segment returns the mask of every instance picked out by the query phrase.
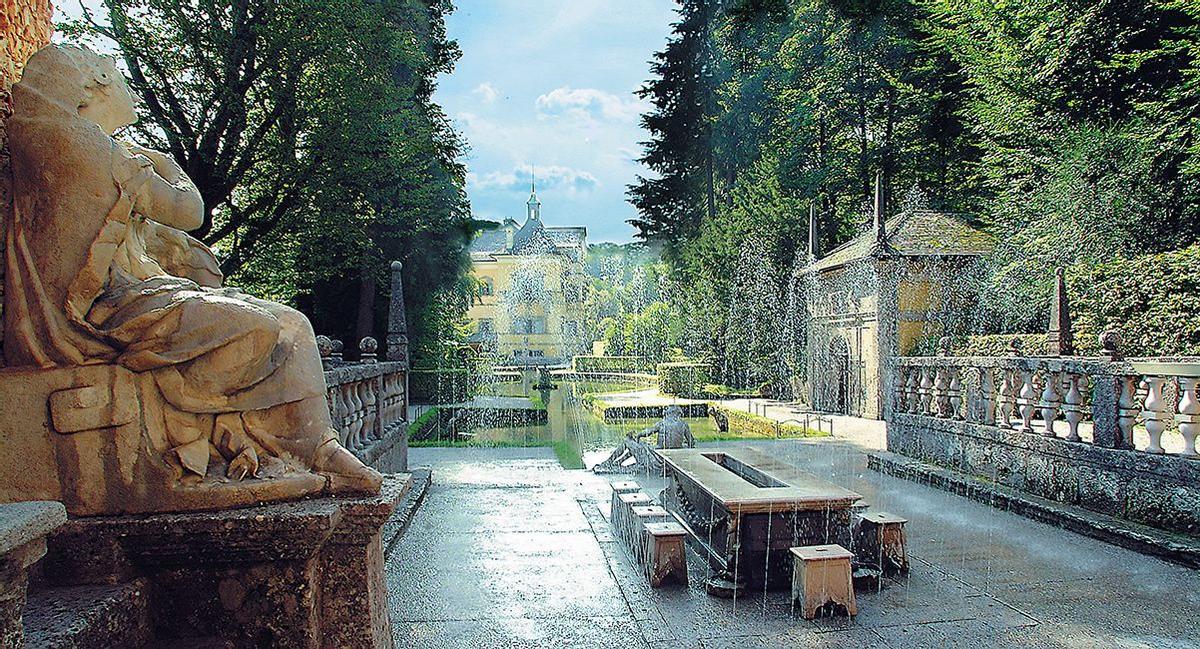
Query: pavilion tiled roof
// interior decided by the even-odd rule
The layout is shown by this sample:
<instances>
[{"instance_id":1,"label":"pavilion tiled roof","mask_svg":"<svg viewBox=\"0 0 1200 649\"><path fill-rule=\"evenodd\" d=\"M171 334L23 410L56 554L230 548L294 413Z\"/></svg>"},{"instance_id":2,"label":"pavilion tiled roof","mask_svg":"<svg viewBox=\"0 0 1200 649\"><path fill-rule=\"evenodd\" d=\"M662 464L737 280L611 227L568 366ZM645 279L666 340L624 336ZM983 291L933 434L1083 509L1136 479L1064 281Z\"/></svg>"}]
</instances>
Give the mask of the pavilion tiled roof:
<instances>
[{"instance_id":1,"label":"pavilion tiled roof","mask_svg":"<svg viewBox=\"0 0 1200 649\"><path fill-rule=\"evenodd\" d=\"M805 268L802 272L819 272L836 268L865 258L893 256L908 257L980 256L991 252L995 243L992 236L969 223L961 214L923 210L903 212L888 218L884 225L885 235L884 246L878 243L874 229L868 229L830 252Z\"/></svg>"}]
</instances>

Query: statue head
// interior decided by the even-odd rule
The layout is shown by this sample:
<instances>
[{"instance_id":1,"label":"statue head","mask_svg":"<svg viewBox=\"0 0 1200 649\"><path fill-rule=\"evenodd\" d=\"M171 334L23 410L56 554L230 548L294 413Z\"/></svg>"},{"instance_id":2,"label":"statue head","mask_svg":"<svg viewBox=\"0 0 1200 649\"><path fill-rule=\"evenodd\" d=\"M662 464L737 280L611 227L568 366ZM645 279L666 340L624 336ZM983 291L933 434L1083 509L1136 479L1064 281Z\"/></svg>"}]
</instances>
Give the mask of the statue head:
<instances>
[{"instance_id":1,"label":"statue head","mask_svg":"<svg viewBox=\"0 0 1200 649\"><path fill-rule=\"evenodd\" d=\"M666 419L681 419L683 415L683 412L681 407L677 405L669 405L665 410L664 414Z\"/></svg>"},{"instance_id":2,"label":"statue head","mask_svg":"<svg viewBox=\"0 0 1200 649\"><path fill-rule=\"evenodd\" d=\"M26 65L21 80L14 89L16 108L20 108L22 95L33 94L42 98L99 125L104 132L110 135L137 121L133 96L123 76L116 66L114 58L99 55L85 47L72 45L49 45L36 52Z\"/></svg>"}]
</instances>

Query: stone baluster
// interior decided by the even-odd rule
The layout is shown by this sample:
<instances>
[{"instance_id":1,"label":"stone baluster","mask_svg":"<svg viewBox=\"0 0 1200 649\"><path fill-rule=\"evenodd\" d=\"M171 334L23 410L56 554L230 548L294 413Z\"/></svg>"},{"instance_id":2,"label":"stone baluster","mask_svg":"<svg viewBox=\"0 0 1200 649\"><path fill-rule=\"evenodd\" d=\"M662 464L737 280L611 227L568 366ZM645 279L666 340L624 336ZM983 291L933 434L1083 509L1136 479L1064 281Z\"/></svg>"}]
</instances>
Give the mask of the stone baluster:
<instances>
[{"instance_id":1,"label":"stone baluster","mask_svg":"<svg viewBox=\"0 0 1200 649\"><path fill-rule=\"evenodd\" d=\"M1181 455L1197 456L1196 442L1198 433L1200 433L1200 401L1197 397L1197 389L1200 384L1200 377L1179 377L1180 398L1176 417L1178 424L1179 430L1185 441L1185 447Z\"/></svg>"},{"instance_id":2,"label":"stone baluster","mask_svg":"<svg viewBox=\"0 0 1200 649\"><path fill-rule=\"evenodd\" d=\"M1032 420L1036 411L1038 392L1035 372L1023 369L1018 372L1018 381L1020 386L1017 396L1018 411L1021 417L1021 432L1033 433Z\"/></svg>"},{"instance_id":3,"label":"stone baluster","mask_svg":"<svg viewBox=\"0 0 1200 649\"><path fill-rule=\"evenodd\" d=\"M1145 452L1160 454L1164 452L1161 442L1162 435L1165 429L1166 420L1169 416L1169 405L1163 397L1163 392L1167 379L1160 376L1147 376L1142 379L1147 391L1143 405L1142 415L1150 440Z\"/></svg>"},{"instance_id":4,"label":"stone baluster","mask_svg":"<svg viewBox=\"0 0 1200 649\"><path fill-rule=\"evenodd\" d=\"M1043 388L1041 392L1039 405L1043 424L1043 435L1050 437L1055 437L1054 424L1062 404L1061 386L1063 379L1063 373L1052 370L1047 370L1043 379Z\"/></svg>"},{"instance_id":5,"label":"stone baluster","mask_svg":"<svg viewBox=\"0 0 1200 649\"><path fill-rule=\"evenodd\" d=\"M340 430L341 424L339 420L339 411L338 386L327 386L326 391L326 396L327 404L331 417L331 424L334 430Z\"/></svg>"},{"instance_id":6,"label":"stone baluster","mask_svg":"<svg viewBox=\"0 0 1200 649\"><path fill-rule=\"evenodd\" d=\"M1016 370L1009 368L1002 369L1002 378L1000 386L998 401L1000 425L1007 428L1012 428L1012 416L1014 409L1017 386L1016 381Z\"/></svg>"},{"instance_id":7,"label":"stone baluster","mask_svg":"<svg viewBox=\"0 0 1200 649\"><path fill-rule=\"evenodd\" d=\"M348 436L350 411L346 396L345 385L340 385L336 387L334 399L334 415L333 419L335 428L338 430L340 440L344 445L348 444L349 440Z\"/></svg>"},{"instance_id":8,"label":"stone baluster","mask_svg":"<svg viewBox=\"0 0 1200 649\"><path fill-rule=\"evenodd\" d=\"M358 450L361 444L362 414L362 406L359 392L360 385L357 381L346 385L347 398L352 412L349 429L347 432L348 447L354 450Z\"/></svg>"},{"instance_id":9,"label":"stone baluster","mask_svg":"<svg viewBox=\"0 0 1200 649\"><path fill-rule=\"evenodd\" d=\"M996 404L997 398L995 380L995 373L991 367L979 367L980 391L980 404L979 423L990 425L996 425Z\"/></svg>"},{"instance_id":10,"label":"stone baluster","mask_svg":"<svg viewBox=\"0 0 1200 649\"><path fill-rule=\"evenodd\" d=\"M897 395L896 410L899 412L907 412L908 398L908 377L911 371L909 367L899 366L899 379L897 389Z\"/></svg>"},{"instance_id":11,"label":"stone baluster","mask_svg":"<svg viewBox=\"0 0 1200 649\"><path fill-rule=\"evenodd\" d=\"M950 381L950 367L943 365L939 365L936 369L934 391L936 402L934 416L945 418L951 417L949 389Z\"/></svg>"},{"instance_id":12,"label":"stone baluster","mask_svg":"<svg viewBox=\"0 0 1200 649\"><path fill-rule=\"evenodd\" d=\"M928 415L932 414L933 402L934 370L929 367L920 367L921 381L919 388L920 396L920 407L919 414L924 415Z\"/></svg>"},{"instance_id":13,"label":"stone baluster","mask_svg":"<svg viewBox=\"0 0 1200 649\"><path fill-rule=\"evenodd\" d=\"M363 425L360 430L360 448L364 448L369 445L371 441L379 438L376 428L378 423L379 401L379 396L375 388L375 378L370 378L359 383L360 399L363 404Z\"/></svg>"},{"instance_id":14,"label":"stone baluster","mask_svg":"<svg viewBox=\"0 0 1200 649\"><path fill-rule=\"evenodd\" d=\"M956 366L948 368L949 376L948 396L949 414L949 418L957 420L963 420L963 387L961 379L962 368Z\"/></svg>"},{"instance_id":15,"label":"stone baluster","mask_svg":"<svg viewBox=\"0 0 1200 649\"><path fill-rule=\"evenodd\" d=\"M1064 399L1063 412L1069 428L1066 440L1076 442L1081 441L1078 431L1079 424L1084 417L1083 408L1083 385L1086 380L1086 375L1067 372L1066 377L1066 383L1067 391Z\"/></svg>"},{"instance_id":16,"label":"stone baluster","mask_svg":"<svg viewBox=\"0 0 1200 649\"><path fill-rule=\"evenodd\" d=\"M910 367L906 387L908 396L906 412L913 414L918 414L920 406L920 381L921 369L918 367Z\"/></svg>"},{"instance_id":17,"label":"stone baluster","mask_svg":"<svg viewBox=\"0 0 1200 649\"><path fill-rule=\"evenodd\" d=\"M1117 439L1115 448L1133 449L1133 427L1139 411L1137 399L1137 394L1136 376L1120 376L1118 380L1119 393L1117 403L1117 425L1119 432L1119 439Z\"/></svg>"}]
</instances>

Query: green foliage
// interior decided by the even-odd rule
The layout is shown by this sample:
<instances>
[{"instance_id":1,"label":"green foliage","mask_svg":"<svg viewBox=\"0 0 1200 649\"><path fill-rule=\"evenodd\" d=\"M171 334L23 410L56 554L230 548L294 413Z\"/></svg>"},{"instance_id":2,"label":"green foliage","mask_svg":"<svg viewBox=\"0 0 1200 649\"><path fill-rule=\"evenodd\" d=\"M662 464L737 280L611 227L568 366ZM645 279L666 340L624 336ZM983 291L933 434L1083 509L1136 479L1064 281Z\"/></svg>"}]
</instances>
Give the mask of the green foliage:
<instances>
[{"instance_id":1,"label":"green foliage","mask_svg":"<svg viewBox=\"0 0 1200 649\"><path fill-rule=\"evenodd\" d=\"M721 405L710 405L710 415L716 420L719 430L737 437L757 436L762 437L807 437L824 436L829 434L792 422L781 423L769 418Z\"/></svg>"},{"instance_id":2,"label":"green foliage","mask_svg":"<svg viewBox=\"0 0 1200 649\"><path fill-rule=\"evenodd\" d=\"M1019 347L1022 355L1041 355L1046 345L1046 334L988 334L986 335L972 335L955 342L951 348L951 354L958 356L1002 357L1011 355L1010 346L1014 339L1019 341ZM916 355L933 355L937 353L937 341L931 340L923 342L915 352Z\"/></svg>"},{"instance_id":3,"label":"green foliage","mask_svg":"<svg viewBox=\"0 0 1200 649\"><path fill-rule=\"evenodd\" d=\"M414 369L410 371L409 380L410 400L415 403L436 404L463 403L470 400L479 392L478 376L474 371L464 368L444 368L442 369Z\"/></svg>"},{"instance_id":4,"label":"green foliage","mask_svg":"<svg viewBox=\"0 0 1200 649\"><path fill-rule=\"evenodd\" d=\"M642 373L650 371L654 365L653 361L641 356L575 356L572 360L572 367L575 372L586 373Z\"/></svg>"},{"instance_id":5,"label":"green foliage","mask_svg":"<svg viewBox=\"0 0 1200 649\"><path fill-rule=\"evenodd\" d=\"M1109 328L1120 331L1124 340L1122 350L1127 356L1200 355L1200 284L1200 245L1193 245L1177 251L1148 255L1128 259L1119 257L1098 265L1073 267L1067 275L1074 319L1076 344L1082 353L1098 352L1098 335Z\"/></svg>"},{"instance_id":6,"label":"green foliage","mask_svg":"<svg viewBox=\"0 0 1200 649\"><path fill-rule=\"evenodd\" d=\"M662 394L689 397L699 395L703 386L708 382L711 369L707 363L687 362L669 362L657 364L657 371L659 382L659 390Z\"/></svg>"},{"instance_id":7,"label":"green foliage","mask_svg":"<svg viewBox=\"0 0 1200 649\"><path fill-rule=\"evenodd\" d=\"M207 206L204 223L194 234L212 246L230 283L277 300L294 303L309 315L317 330L351 342L368 333L382 340L390 260L405 261L405 290L416 346L433 332L421 321L436 293L455 286L465 267L464 249L472 226L463 189L465 170L457 160L462 144L440 108L431 99L437 75L451 71L459 51L445 36L444 17L453 8L446 0L281 0L265 2L142 0L104 0L102 13L61 25L63 33L87 42L114 41L141 102L141 120L132 135L143 144L172 154L195 182Z\"/></svg>"},{"instance_id":8,"label":"green foliage","mask_svg":"<svg viewBox=\"0 0 1200 649\"><path fill-rule=\"evenodd\" d=\"M629 188L642 238L665 245L670 300L685 318L680 346L691 355L715 358L717 378L732 385L753 387L804 367L797 324L787 285L793 269L806 265L807 207L815 205L821 250L828 252L869 223L872 177L882 172L887 211L925 207L968 212L1001 242L992 259L976 319L978 333L1044 331L1054 267L1066 266L1078 277L1107 272L1108 261L1179 249L1197 241L1200 230L1200 5L1182 0L1026 0L896 0L848 3L831 0L679 0L680 20L642 92L653 106L643 121L651 135L642 161L657 174ZM1192 310L1160 288L1134 290L1111 272L1103 283L1122 295L1159 301L1155 311L1092 305L1079 326L1097 328L1127 316L1132 338L1148 353L1191 349ZM1183 275L1154 273L1158 286L1184 286ZM618 318L604 332L617 341L626 333ZM1156 255L1138 263L1148 269L1172 265Z\"/></svg>"},{"instance_id":9,"label":"green foliage","mask_svg":"<svg viewBox=\"0 0 1200 649\"><path fill-rule=\"evenodd\" d=\"M435 407L431 407L424 412L415 420L409 424L407 432L410 445L416 445L413 443L429 440L433 435L433 433L437 427L439 416L439 410Z\"/></svg>"},{"instance_id":10,"label":"green foliage","mask_svg":"<svg viewBox=\"0 0 1200 649\"><path fill-rule=\"evenodd\" d=\"M552 446L556 457L564 469L572 470L586 468L577 445L567 440L560 440L553 441Z\"/></svg>"}]
</instances>

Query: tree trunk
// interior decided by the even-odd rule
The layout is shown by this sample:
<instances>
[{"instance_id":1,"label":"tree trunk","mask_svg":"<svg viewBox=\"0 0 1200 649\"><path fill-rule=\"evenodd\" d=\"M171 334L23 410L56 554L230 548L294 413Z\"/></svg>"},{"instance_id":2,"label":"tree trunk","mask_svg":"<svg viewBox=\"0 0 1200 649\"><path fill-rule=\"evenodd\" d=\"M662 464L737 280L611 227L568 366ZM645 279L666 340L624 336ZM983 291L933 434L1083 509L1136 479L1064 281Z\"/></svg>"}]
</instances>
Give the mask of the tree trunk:
<instances>
[{"instance_id":1,"label":"tree trunk","mask_svg":"<svg viewBox=\"0 0 1200 649\"><path fill-rule=\"evenodd\" d=\"M374 310L376 294L376 281L370 274L368 269L364 267L360 277L359 293L355 339L352 344L356 348L359 341L364 337L372 336L374 329ZM347 347L352 346L347 343Z\"/></svg>"}]
</instances>

